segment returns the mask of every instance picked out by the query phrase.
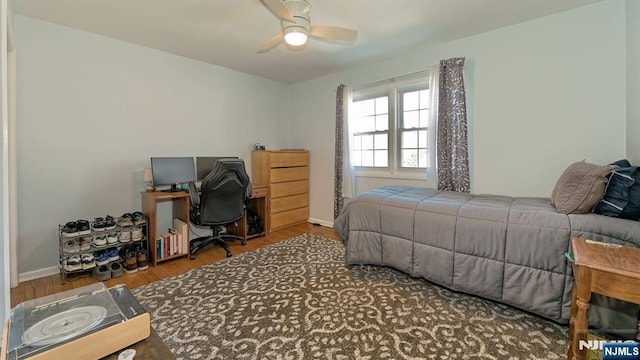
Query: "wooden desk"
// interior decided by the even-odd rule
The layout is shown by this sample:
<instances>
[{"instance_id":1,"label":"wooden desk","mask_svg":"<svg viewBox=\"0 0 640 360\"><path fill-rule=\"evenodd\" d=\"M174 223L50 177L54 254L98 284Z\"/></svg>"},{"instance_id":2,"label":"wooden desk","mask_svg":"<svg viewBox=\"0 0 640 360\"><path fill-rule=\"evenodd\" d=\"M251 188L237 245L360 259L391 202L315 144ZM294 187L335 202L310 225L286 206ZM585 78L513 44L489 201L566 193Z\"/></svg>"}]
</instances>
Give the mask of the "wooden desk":
<instances>
[{"instance_id":1,"label":"wooden desk","mask_svg":"<svg viewBox=\"0 0 640 360\"><path fill-rule=\"evenodd\" d=\"M587 312L592 292L634 303L640 304L640 249L625 246L621 247L608 246L598 242L593 242L580 238L572 238L572 250L575 261L573 265L574 277L569 335L570 344L567 356L569 360L584 360L588 349L579 349L580 340L586 341L588 328Z\"/></svg>"},{"instance_id":2,"label":"wooden desk","mask_svg":"<svg viewBox=\"0 0 640 360\"><path fill-rule=\"evenodd\" d=\"M148 218L148 234L150 259L153 266L157 266L157 263L163 261L190 255L188 246L183 254L178 254L165 257L161 259L157 259L155 240L158 234L157 227L157 206L158 202L169 201L173 201L173 218L177 218L184 222L189 226L189 221L190 201L189 192L142 192L142 214Z\"/></svg>"},{"instance_id":3,"label":"wooden desk","mask_svg":"<svg viewBox=\"0 0 640 360\"><path fill-rule=\"evenodd\" d=\"M158 202L167 201L173 201L173 218L177 218L189 225L191 200L188 192L142 192L142 214L148 218L148 232L150 260L154 267L160 262L184 256L190 256L188 248L185 253L165 257L161 259L157 259L155 240L158 234L157 223L157 206ZM238 223L238 227L228 226L227 229L230 234L235 234L244 237L244 243L248 239L260 236L268 235L268 226L267 222L268 216L268 187L264 185L252 185L252 195L246 208L260 217L263 231L259 233L248 235L248 231L246 211L244 217Z\"/></svg>"},{"instance_id":4,"label":"wooden desk","mask_svg":"<svg viewBox=\"0 0 640 360\"><path fill-rule=\"evenodd\" d=\"M131 348L136 350L135 360L153 360L151 359L164 360L175 359L175 357L161 339L153 328L151 328L151 333L148 338L129 346L102 359L105 360L117 360L120 353L126 349L130 349Z\"/></svg>"}]
</instances>

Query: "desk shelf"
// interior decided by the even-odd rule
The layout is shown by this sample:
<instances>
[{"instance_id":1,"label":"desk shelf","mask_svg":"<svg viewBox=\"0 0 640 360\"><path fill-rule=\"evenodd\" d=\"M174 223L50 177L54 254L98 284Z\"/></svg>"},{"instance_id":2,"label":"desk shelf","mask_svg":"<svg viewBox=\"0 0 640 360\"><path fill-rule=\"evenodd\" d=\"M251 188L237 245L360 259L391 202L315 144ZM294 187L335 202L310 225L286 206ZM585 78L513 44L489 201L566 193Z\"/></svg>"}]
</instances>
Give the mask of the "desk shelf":
<instances>
[{"instance_id":1,"label":"desk shelf","mask_svg":"<svg viewBox=\"0 0 640 360\"><path fill-rule=\"evenodd\" d=\"M160 202L171 201L173 206L173 218L183 221L187 226L187 233L188 235L190 202L189 193L185 192L142 192L142 213L148 220L148 237L150 241L149 251L151 264L156 267L159 262L190 255L189 247L183 249L183 253L169 256L159 259L157 255L156 240L158 235L157 222L157 204Z\"/></svg>"},{"instance_id":2,"label":"desk shelf","mask_svg":"<svg viewBox=\"0 0 640 360\"><path fill-rule=\"evenodd\" d=\"M247 209L245 212L245 216L238 222L238 226L227 226L227 233L235 235L242 236L246 240L267 235L267 223L268 211L267 207L268 187L265 185L252 185L252 195L248 202ZM260 226L262 227L262 231L254 234L248 234L248 227L247 212L249 211L257 215L260 219Z\"/></svg>"}]
</instances>

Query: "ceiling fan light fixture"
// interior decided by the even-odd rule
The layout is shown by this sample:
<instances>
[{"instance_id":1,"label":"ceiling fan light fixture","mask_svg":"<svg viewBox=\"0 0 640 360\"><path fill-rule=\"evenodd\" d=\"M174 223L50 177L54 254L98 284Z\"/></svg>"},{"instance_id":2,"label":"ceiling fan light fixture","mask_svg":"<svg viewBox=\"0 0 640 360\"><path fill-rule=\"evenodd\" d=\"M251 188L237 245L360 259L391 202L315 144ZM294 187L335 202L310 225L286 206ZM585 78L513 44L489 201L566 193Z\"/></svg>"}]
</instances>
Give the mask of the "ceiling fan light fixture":
<instances>
[{"instance_id":1,"label":"ceiling fan light fixture","mask_svg":"<svg viewBox=\"0 0 640 360\"><path fill-rule=\"evenodd\" d=\"M305 28L299 27L290 27L285 29L284 30L284 39L286 43L292 46L299 46L304 45L307 41L308 36Z\"/></svg>"}]
</instances>

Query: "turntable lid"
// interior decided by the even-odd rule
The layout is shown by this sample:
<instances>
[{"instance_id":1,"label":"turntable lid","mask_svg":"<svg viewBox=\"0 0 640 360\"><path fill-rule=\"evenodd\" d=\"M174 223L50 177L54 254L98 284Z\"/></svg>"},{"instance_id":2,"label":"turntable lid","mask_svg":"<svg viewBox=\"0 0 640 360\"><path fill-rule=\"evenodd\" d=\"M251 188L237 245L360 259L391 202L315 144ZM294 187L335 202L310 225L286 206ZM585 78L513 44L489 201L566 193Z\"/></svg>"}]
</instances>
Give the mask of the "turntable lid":
<instances>
[{"instance_id":1,"label":"turntable lid","mask_svg":"<svg viewBox=\"0 0 640 360\"><path fill-rule=\"evenodd\" d=\"M48 296L23 302L11 310L7 351L10 352L16 350L23 352L40 351L44 348L55 345L77 336L91 329L107 319L122 319L122 313L103 282L94 284Z\"/></svg>"}]
</instances>

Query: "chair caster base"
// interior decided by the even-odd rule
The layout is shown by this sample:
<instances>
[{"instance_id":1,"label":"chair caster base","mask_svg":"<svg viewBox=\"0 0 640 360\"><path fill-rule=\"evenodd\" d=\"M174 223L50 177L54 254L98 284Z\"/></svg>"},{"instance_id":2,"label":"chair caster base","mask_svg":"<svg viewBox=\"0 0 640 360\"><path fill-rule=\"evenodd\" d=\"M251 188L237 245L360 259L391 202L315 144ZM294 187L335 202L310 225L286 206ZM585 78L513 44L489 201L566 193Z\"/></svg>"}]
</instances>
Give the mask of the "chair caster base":
<instances>
[{"instance_id":1,"label":"chair caster base","mask_svg":"<svg viewBox=\"0 0 640 360\"><path fill-rule=\"evenodd\" d=\"M242 246L244 246L248 243L247 242L246 240L242 240L241 243Z\"/></svg>"},{"instance_id":2,"label":"chair caster base","mask_svg":"<svg viewBox=\"0 0 640 360\"><path fill-rule=\"evenodd\" d=\"M190 260L195 260L196 256L194 255L190 255Z\"/></svg>"},{"instance_id":3,"label":"chair caster base","mask_svg":"<svg viewBox=\"0 0 640 360\"><path fill-rule=\"evenodd\" d=\"M232 253L231 252L227 252L226 255L227 259L228 258L232 256Z\"/></svg>"}]
</instances>

